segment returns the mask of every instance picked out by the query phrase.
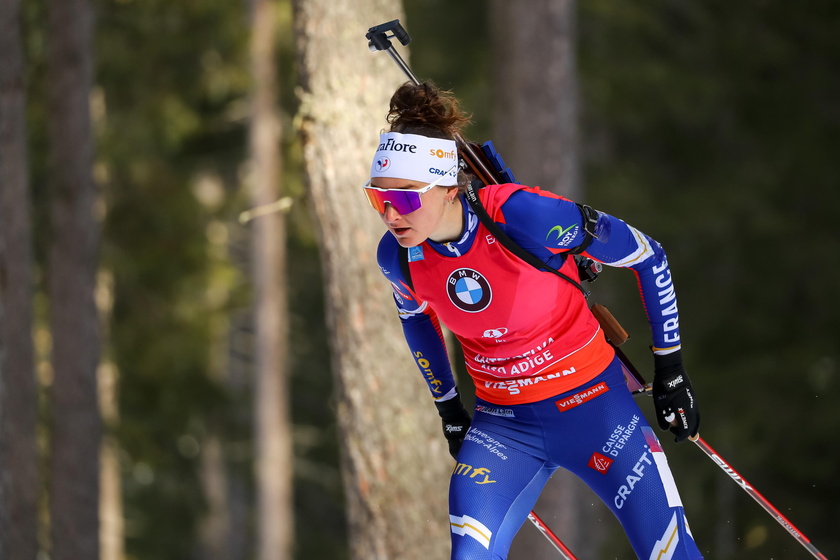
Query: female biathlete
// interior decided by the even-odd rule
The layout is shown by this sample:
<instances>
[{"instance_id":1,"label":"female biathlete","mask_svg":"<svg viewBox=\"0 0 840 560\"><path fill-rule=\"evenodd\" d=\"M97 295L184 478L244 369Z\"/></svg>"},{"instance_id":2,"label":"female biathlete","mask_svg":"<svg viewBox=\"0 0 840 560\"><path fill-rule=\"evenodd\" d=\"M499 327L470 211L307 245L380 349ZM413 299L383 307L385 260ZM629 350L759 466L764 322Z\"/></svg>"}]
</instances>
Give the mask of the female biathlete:
<instances>
[{"instance_id":1,"label":"female biathlete","mask_svg":"<svg viewBox=\"0 0 840 560\"><path fill-rule=\"evenodd\" d=\"M378 249L378 265L392 286L406 340L434 398L456 466L450 480L449 510L453 559L506 559L511 542L551 474L561 466L585 481L617 516L639 558L686 560L702 558L690 532L679 495L660 443L627 388L622 368L579 288L555 274L542 272L512 254L487 231L463 196L469 177L461 167L454 138L468 120L453 97L430 84L400 86L390 101L389 131L381 135L364 193L387 227ZM682 364L677 303L666 255L657 242L617 218L593 211L587 228L581 206L535 187L507 184L480 188L479 197L490 216L514 242L572 278L577 278L576 263L567 253L576 251L606 265L631 269L636 274L653 337L653 393L658 424L674 433L678 442L698 434L699 416L695 395ZM450 367L440 321L456 335L475 386L476 404L472 419L462 404Z\"/></svg>"}]
</instances>

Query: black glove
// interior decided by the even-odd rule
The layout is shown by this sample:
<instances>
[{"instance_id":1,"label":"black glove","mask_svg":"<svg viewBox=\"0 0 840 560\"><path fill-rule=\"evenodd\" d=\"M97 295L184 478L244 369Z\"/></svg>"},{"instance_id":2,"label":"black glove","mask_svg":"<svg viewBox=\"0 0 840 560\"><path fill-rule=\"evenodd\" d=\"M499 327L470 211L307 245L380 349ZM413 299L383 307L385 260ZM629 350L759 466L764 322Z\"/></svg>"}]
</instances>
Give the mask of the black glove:
<instances>
[{"instance_id":1,"label":"black glove","mask_svg":"<svg viewBox=\"0 0 840 560\"><path fill-rule=\"evenodd\" d=\"M661 429L670 431L676 435L675 442L682 442L689 438L695 438L699 432L700 418L697 403L689 378L682 364L681 350L665 355L654 355L655 368L652 389L657 419Z\"/></svg>"},{"instance_id":2,"label":"black glove","mask_svg":"<svg viewBox=\"0 0 840 560\"><path fill-rule=\"evenodd\" d=\"M471 423L471 418L461 402L460 395L456 394L454 398L444 401L436 401L435 404L442 421L444 435L448 442L450 455L454 458L456 458Z\"/></svg>"}]
</instances>

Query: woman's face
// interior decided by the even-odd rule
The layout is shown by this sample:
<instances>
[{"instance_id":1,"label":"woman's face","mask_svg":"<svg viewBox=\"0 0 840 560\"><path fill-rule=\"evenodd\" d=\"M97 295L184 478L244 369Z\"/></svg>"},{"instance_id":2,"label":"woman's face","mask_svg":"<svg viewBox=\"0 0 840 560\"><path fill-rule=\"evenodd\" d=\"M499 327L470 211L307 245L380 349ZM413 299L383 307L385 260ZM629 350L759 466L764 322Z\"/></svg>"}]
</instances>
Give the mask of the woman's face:
<instances>
[{"instance_id":1,"label":"woman's face","mask_svg":"<svg viewBox=\"0 0 840 560\"><path fill-rule=\"evenodd\" d=\"M386 204L384 212L380 212L380 217L402 247L415 247L428 239L439 241L453 240L460 232L461 227L460 220L462 215L460 205L453 205L450 201L455 194L456 187L441 187L437 186L421 195L421 207L414 211L406 214L400 214L390 203ZM379 177L372 180L372 186L382 189L419 189L429 184L398 178ZM457 218L457 230L453 235L449 233L456 229L453 221Z\"/></svg>"}]
</instances>

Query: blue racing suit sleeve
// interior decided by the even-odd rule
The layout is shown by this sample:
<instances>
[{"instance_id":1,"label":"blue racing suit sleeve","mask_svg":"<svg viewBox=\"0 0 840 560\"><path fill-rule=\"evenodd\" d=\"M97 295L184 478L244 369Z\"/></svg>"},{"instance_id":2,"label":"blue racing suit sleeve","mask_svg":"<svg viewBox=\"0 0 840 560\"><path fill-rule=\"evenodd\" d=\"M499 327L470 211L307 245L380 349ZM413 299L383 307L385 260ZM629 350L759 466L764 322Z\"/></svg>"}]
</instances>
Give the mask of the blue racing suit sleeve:
<instances>
[{"instance_id":1,"label":"blue racing suit sleeve","mask_svg":"<svg viewBox=\"0 0 840 560\"><path fill-rule=\"evenodd\" d=\"M631 269L636 275L643 304L652 333L654 353L667 354L680 348L679 320L675 293L666 254L658 242L621 220L603 212L599 212L593 241L582 254L606 265ZM528 190L515 192L501 208L508 225L503 225L506 232L516 242L556 268L562 264L565 252L581 245L586 238L581 212L574 202L545 192Z\"/></svg>"},{"instance_id":2,"label":"blue racing suit sleeve","mask_svg":"<svg viewBox=\"0 0 840 560\"><path fill-rule=\"evenodd\" d=\"M427 303L419 300L404 277L400 264L400 247L391 233L386 233L380 242L377 254L378 263L382 272L390 282L406 341L414 359L429 388L433 398L437 401L449 400L457 395L455 381L451 368L443 332L437 316Z\"/></svg>"}]
</instances>

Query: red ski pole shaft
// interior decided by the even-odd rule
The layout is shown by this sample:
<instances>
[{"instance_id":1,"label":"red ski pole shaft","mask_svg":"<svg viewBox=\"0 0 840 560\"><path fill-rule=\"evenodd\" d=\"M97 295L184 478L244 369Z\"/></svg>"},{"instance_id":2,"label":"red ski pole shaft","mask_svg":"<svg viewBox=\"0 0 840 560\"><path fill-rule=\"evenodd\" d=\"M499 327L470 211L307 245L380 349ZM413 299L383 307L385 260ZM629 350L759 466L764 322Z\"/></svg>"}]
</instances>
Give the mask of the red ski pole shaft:
<instances>
[{"instance_id":1,"label":"red ski pole shaft","mask_svg":"<svg viewBox=\"0 0 840 560\"><path fill-rule=\"evenodd\" d=\"M565 560L577 560L577 558L548 527L537 515L534 511L531 511L528 518L537 528L554 546L560 553Z\"/></svg>"},{"instance_id":2,"label":"red ski pole shaft","mask_svg":"<svg viewBox=\"0 0 840 560\"><path fill-rule=\"evenodd\" d=\"M823 560L828 560L801 532L762 495L736 471L713 449L698 435L694 442L703 451L746 492L757 502L781 525L814 557Z\"/></svg>"},{"instance_id":3,"label":"red ski pole shaft","mask_svg":"<svg viewBox=\"0 0 840 560\"><path fill-rule=\"evenodd\" d=\"M699 435L690 439L759 504L801 544L816 558L823 560L828 560L796 527L709 446ZM596 304L592 310L602 327L608 339L616 349L617 354L629 372L642 387L649 390L650 386L646 383L642 377L617 347L627 340L628 336L626 332L610 313L607 309Z\"/></svg>"}]
</instances>

